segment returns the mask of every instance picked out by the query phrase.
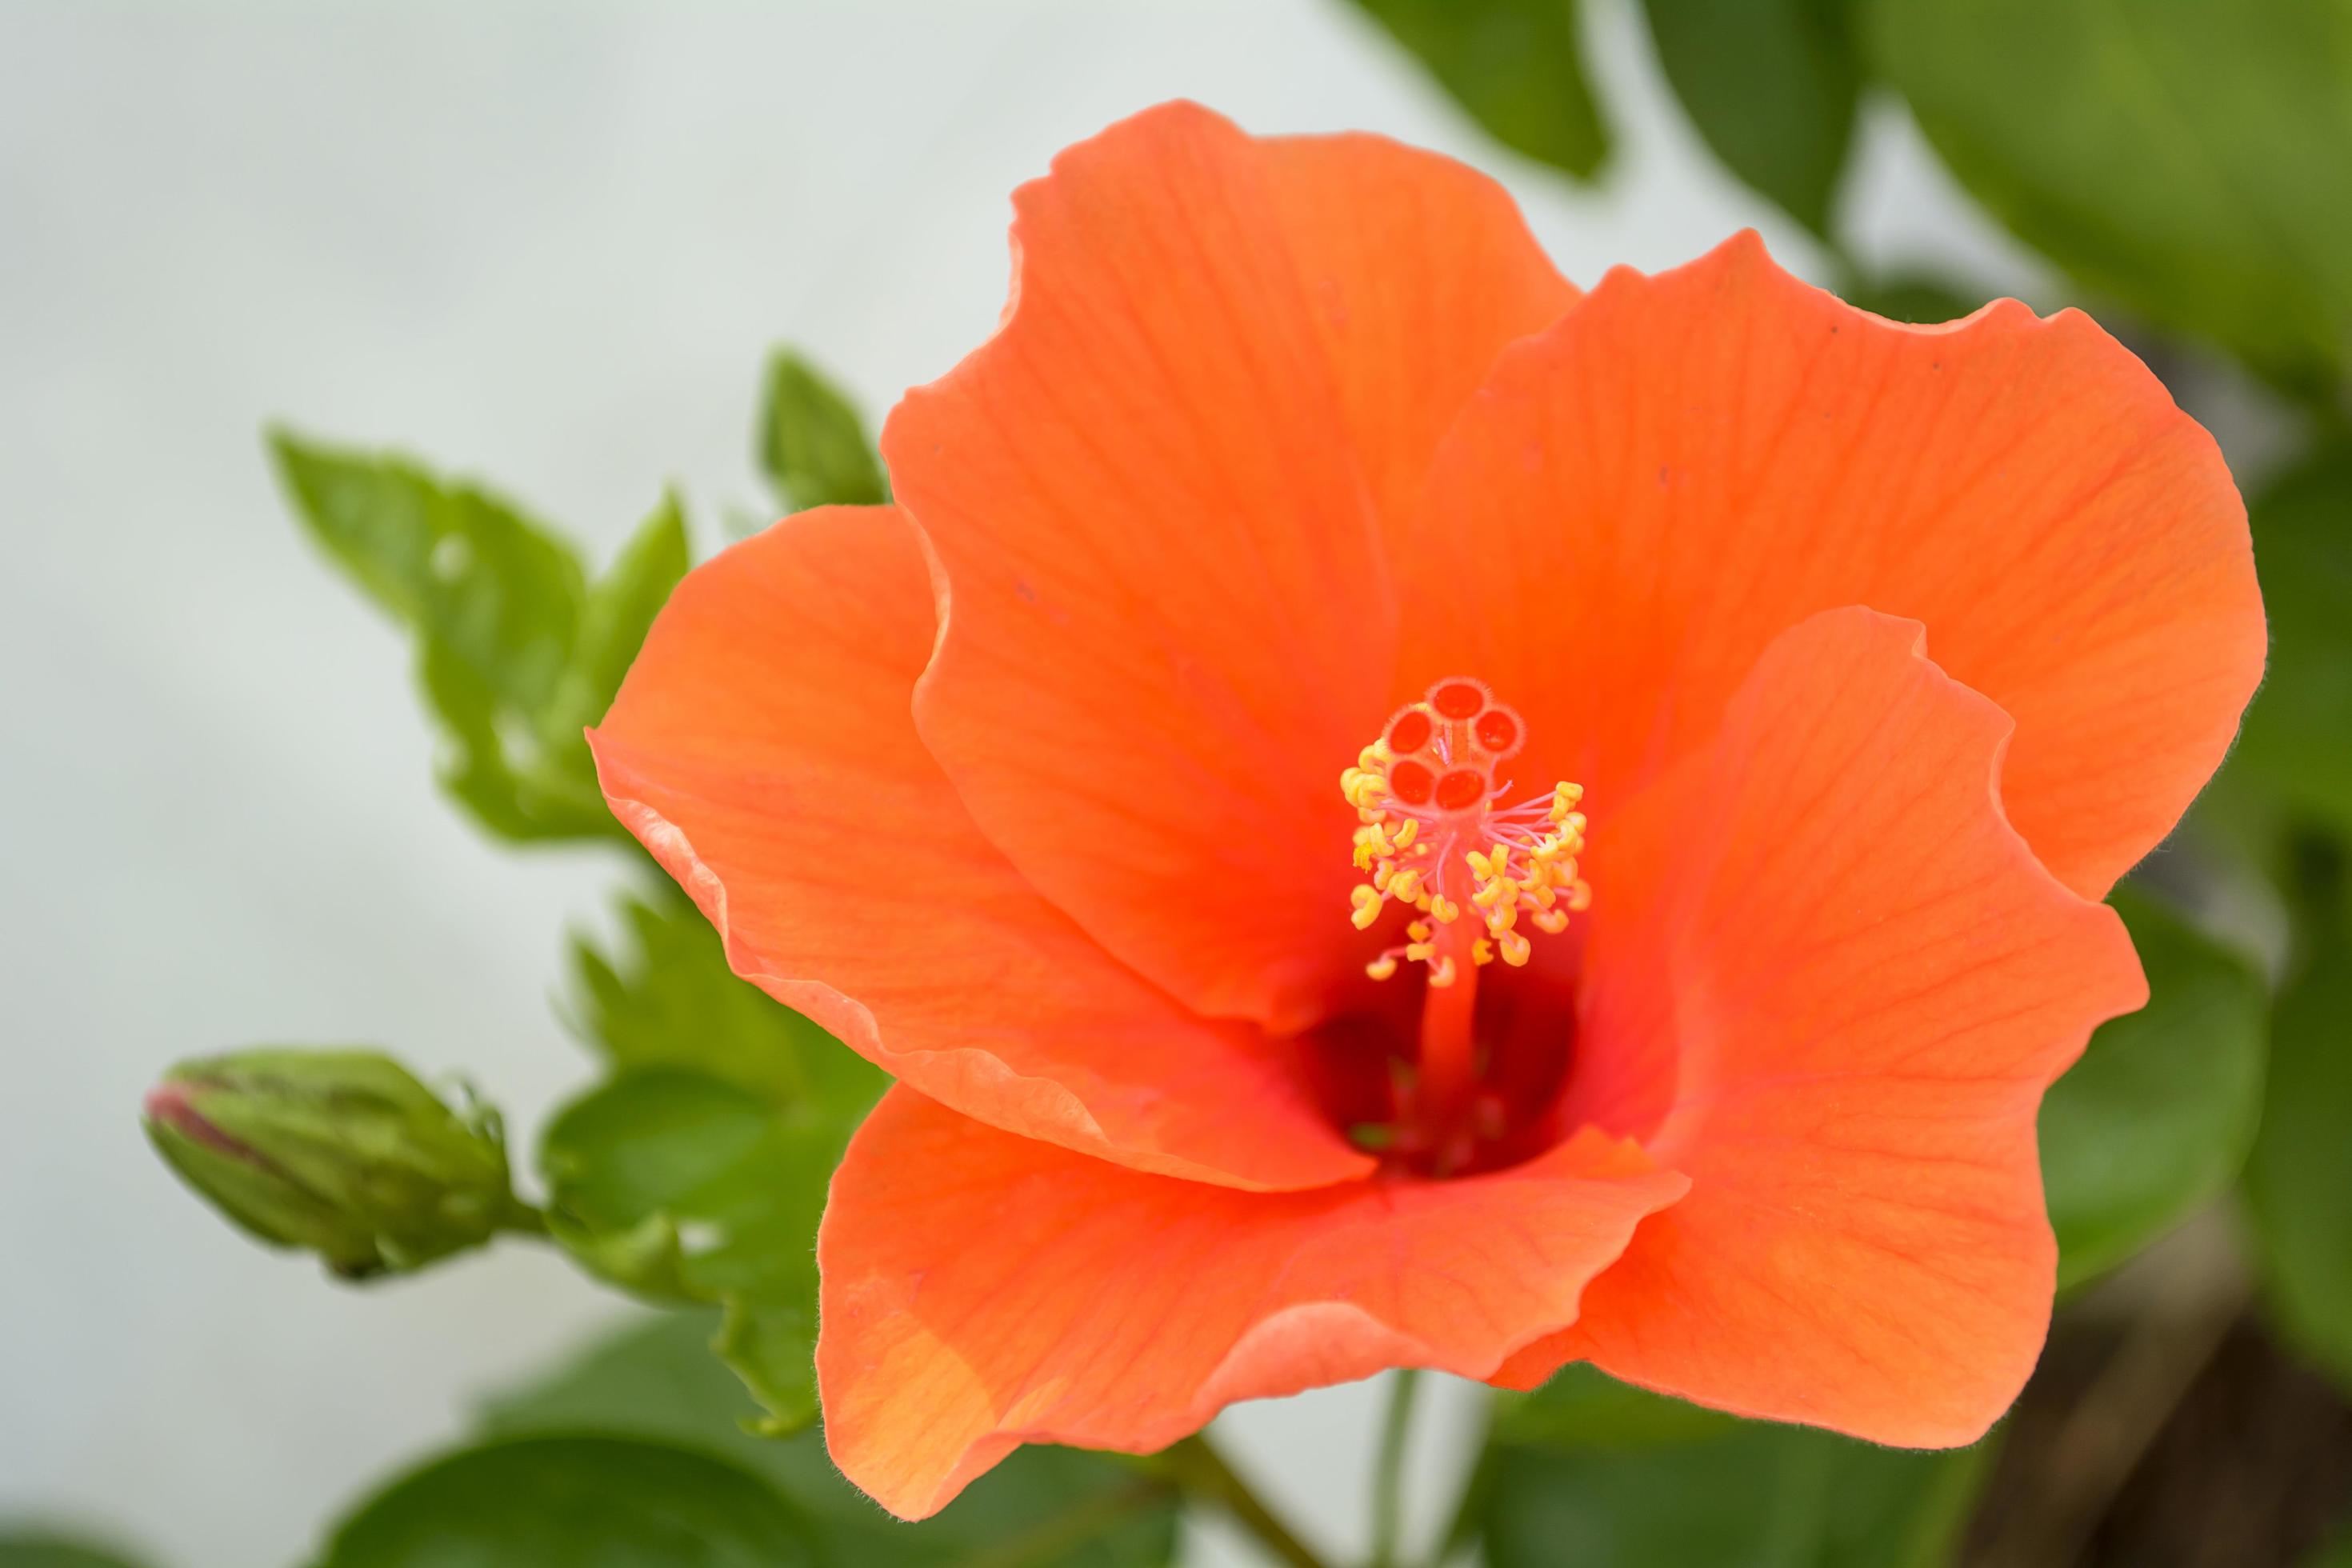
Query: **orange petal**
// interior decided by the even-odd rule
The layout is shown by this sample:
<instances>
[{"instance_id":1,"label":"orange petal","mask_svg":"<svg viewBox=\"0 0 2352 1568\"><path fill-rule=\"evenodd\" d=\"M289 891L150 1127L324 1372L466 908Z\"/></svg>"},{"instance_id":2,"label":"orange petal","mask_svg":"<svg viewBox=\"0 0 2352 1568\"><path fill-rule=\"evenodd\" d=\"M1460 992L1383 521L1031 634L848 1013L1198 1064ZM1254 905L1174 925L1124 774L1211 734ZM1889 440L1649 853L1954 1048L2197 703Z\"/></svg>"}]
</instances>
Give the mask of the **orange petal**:
<instances>
[{"instance_id":1,"label":"orange petal","mask_svg":"<svg viewBox=\"0 0 2352 1568\"><path fill-rule=\"evenodd\" d=\"M725 937L731 966L887 1069L973 1117L1141 1168L1255 1187L1300 1187L1361 1175L1370 1163L1328 1128L1280 1050L1246 1027L1203 1023L1109 957L1031 889L979 831L914 731L908 703L933 637L934 605L917 537L895 508L828 508L794 516L695 570L665 607L593 745L611 806L692 895Z\"/></svg>"},{"instance_id":2,"label":"orange petal","mask_svg":"<svg viewBox=\"0 0 2352 1568\"><path fill-rule=\"evenodd\" d=\"M1926 1447L1971 1442L2010 1405L2039 1354L2052 1303L2055 1251L2039 1185L2035 1120L2042 1094L2104 1019L2143 1005L2147 991L2119 920L2059 885L2002 817L1997 782L2007 717L1926 659L1918 625L1853 607L1816 616L1775 641L1730 704L1720 734L1675 778L1593 841L1591 938L1570 1115L1641 1135L1652 1157L1691 1176L1688 1198L1643 1228L1621 1262L1593 1285L1574 1330L1515 1359L1504 1379L1525 1386L1566 1359L1586 1357L1619 1377L1747 1415L1804 1421L1894 1445Z\"/></svg>"},{"instance_id":3,"label":"orange petal","mask_svg":"<svg viewBox=\"0 0 2352 1568\"><path fill-rule=\"evenodd\" d=\"M2006 300L1948 328L1903 327L1861 312L1780 271L1751 234L1654 279L1616 270L1549 331L1510 350L1442 447L1399 579L1405 595L1403 689L1459 668L1479 672L1522 708L1536 741L1562 749L1557 775L1586 783L1597 815L1708 734L1748 668L1774 636L1816 611L1857 603L1925 622L1943 667L2005 708L2018 726L2002 784L2011 820L2062 881L2095 897L2162 837L2219 762L2262 669L2265 636L2242 509L2217 448L2131 354L2075 311L2043 320Z\"/></svg>"},{"instance_id":4,"label":"orange petal","mask_svg":"<svg viewBox=\"0 0 2352 1568\"><path fill-rule=\"evenodd\" d=\"M1149 1452L1199 1428L1225 1404L1359 1378L1392 1365L1420 1365L1485 1377L1517 1347L1574 1319L1585 1283L1622 1250L1638 1221L1675 1199L1686 1184L1624 1145L1592 1133L1508 1172L1439 1184L1382 1178L1302 1194L1250 1194L1131 1172L984 1127L898 1088L857 1133L835 1180L818 1245L823 1296L817 1364L830 1450L845 1474L897 1515L925 1518L1024 1440Z\"/></svg>"},{"instance_id":5,"label":"orange petal","mask_svg":"<svg viewBox=\"0 0 2352 1568\"><path fill-rule=\"evenodd\" d=\"M1268 139L1258 144L1286 239L1297 261L1316 328L1335 373L1349 434L1386 527L1402 527L1415 509L1438 442L1507 344L1550 324L1579 297L1538 246L1508 193L1491 179L1451 159L1365 133Z\"/></svg>"},{"instance_id":6,"label":"orange petal","mask_svg":"<svg viewBox=\"0 0 2352 1568\"><path fill-rule=\"evenodd\" d=\"M1015 198L1013 294L999 332L943 380L907 396L882 437L898 493L929 538L950 614L918 701L918 723L984 828L1038 888L1123 959L1202 1012L1298 1023L1307 999L1361 959L1346 915L1348 813L1334 781L1384 719L1395 625L1378 505L1417 484L1437 434L1508 337L1546 321L1568 297L1496 188L1458 166L1368 138L1257 143L1210 111L1181 102L1147 111L1068 151Z\"/></svg>"}]
</instances>

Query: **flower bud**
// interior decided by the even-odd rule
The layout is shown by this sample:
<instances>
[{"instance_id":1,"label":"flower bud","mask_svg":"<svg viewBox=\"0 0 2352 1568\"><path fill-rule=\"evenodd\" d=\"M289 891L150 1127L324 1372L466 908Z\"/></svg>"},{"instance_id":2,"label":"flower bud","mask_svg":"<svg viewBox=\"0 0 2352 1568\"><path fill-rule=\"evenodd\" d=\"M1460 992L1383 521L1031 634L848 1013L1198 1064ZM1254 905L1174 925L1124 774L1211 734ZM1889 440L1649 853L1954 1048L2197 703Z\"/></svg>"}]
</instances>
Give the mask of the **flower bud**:
<instances>
[{"instance_id":1,"label":"flower bud","mask_svg":"<svg viewBox=\"0 0 2352 1568\"><path fill-rule=\"evenodd\" d=\"M372 1051L260 1048L179 1064L145 1098L143 1122L152 1143L183 1180L243 1229L267 1244L314 1250L336 1274L353 1279L409 1269L485 1241L501 1228L536 1228L536 1215L513 1198L499 1116L471 1100L455 1110L390 1058Z\"/></svg>"}]
</instances>

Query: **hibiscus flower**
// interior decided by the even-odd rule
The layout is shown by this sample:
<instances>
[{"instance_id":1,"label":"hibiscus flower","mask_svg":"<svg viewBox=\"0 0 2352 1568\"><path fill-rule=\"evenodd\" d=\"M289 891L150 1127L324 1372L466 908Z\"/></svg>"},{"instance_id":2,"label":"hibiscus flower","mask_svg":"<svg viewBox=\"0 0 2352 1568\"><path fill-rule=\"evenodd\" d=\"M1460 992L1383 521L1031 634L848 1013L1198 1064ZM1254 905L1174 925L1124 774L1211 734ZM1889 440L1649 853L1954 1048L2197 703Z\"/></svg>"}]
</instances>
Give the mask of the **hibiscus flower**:
<instances>
[{"instance_id":1,"label":"hibiscus flower","mask_svg":"<svg viewBox=\"0 0 2352 1568\"><path fill-rule=\"evenodd\" d=\"M1501 189L1458 163L1364 135L1255 140L1198 106L1168 104L1070 150L1015 197L1013 297L992 338L891 414L882 439L898 504L800 513L699 567L667 607L593 745L611 805L715 922L735 969L898 1077L839 1167L821 1235L820 1383L831 1452L848 1477L898 1515L924 1517L1024 1440L1150 1451L1231 1404L1413 1365L1525 1388L1571 1360L1717 1407L1922 1447L1973 1441L2011 1402L2039 1353L2054 1286L2034 1139L2039 1099L2101 1021L2143 1004L2146 985L2105 891L2164 836L2221 759L2260 674L2265 638L2242 510L2216 447L2137 360L2084 316L2000 302L1946 328L1903 327L1853 309L1780 271L1751 234L1656 277L1619 269L1582 295L1549 266Z\"/></svg>"}]
</instances>

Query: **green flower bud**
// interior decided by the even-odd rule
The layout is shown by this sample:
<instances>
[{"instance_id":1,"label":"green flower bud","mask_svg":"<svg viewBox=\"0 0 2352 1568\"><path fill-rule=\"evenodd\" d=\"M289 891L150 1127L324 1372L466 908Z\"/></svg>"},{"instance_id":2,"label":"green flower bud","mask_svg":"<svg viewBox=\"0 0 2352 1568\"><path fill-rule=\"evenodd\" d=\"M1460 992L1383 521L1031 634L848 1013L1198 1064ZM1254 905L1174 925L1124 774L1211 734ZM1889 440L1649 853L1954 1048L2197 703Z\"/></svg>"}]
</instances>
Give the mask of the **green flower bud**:
<instances>
[{"instance_id":1,"label":"green flower bud","mask_svg":"<svg viewBox=\"0 0 2352 1568\"><path fill-rule=\"evenodd\" d=\"M500 1229L537 1229L538 1215L513 1197L500 1121L495 1110L470 1100L455 1110L393 1059L372 1051L260 1048L184 1063L173 1068L145 1100L143 1122L152 1143L183 1180L240 1227L268 1245L314 1250L336 1274L353 1279L408 1270L486 1241Z\"/></svg>"}]
</instances>

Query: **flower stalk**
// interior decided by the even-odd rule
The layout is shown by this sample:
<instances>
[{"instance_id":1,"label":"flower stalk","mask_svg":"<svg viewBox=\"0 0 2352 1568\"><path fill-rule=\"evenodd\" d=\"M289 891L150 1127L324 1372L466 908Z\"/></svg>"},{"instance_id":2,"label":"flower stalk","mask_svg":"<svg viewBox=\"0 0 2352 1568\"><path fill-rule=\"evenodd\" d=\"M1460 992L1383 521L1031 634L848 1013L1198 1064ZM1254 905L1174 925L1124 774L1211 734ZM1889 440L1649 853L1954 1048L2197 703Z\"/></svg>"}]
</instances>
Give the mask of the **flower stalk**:
<instances>
[{"instance_id":1,"label":"flower stalk","mask_svg":"<svg viewBox=\"0 0 2352 1568\"><path fill-rule=\"evenodd\" d=\"M1404 1465L1422 1373L1416 1368L1404 1368L1391 1379L1372 1484L1372 1541L1370 1568L1396 1568L1400 1559L1402 1527Z\"/></svg>"},{"instance_id":2,"label":"flower stalk","mask_svg":"<svg viewBox=\"0 0 2352 1568\"><path fill-rule=\"evenodd\" d=\"M1276 1557L1291 1568L1329 1568L1328 1562L1305 1543L1267 1505L1204 1435L1197 1434L1176 1443L1158 1455L1158 1463L1190 1499L1219 1506Z\"/></svg>"}]
</instances>

